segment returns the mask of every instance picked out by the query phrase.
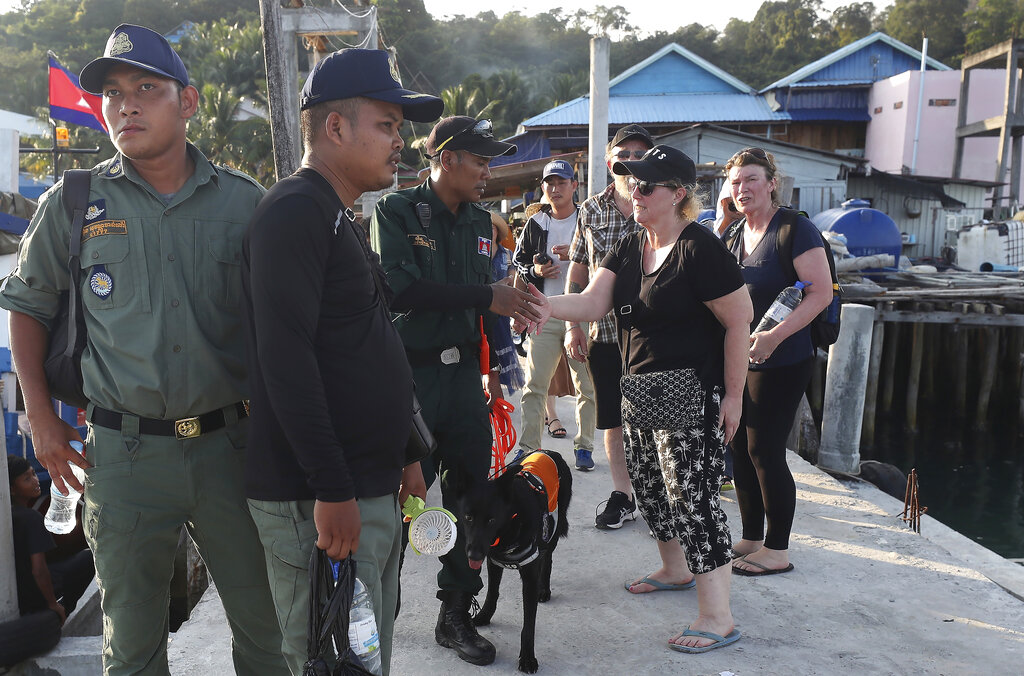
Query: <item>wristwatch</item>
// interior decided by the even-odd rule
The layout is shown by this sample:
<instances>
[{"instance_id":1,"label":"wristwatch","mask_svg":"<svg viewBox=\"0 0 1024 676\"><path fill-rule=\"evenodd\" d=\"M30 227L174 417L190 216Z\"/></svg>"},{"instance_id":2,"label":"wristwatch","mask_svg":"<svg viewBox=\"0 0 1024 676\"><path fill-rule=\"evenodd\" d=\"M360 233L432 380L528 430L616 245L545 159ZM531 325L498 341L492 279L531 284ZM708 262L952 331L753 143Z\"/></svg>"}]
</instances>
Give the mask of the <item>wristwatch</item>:
<instances>
[{"instance_id":1,"label":"wristwatch","mask_svg":"<svg viewBox=\"0 0 1024 676\"><path fill-rule=\"evenodd\" d=\"M502 367L499 365L490 368L489 373L496 374L496 373L500 373Z\"/></svg>"}]
</instances>

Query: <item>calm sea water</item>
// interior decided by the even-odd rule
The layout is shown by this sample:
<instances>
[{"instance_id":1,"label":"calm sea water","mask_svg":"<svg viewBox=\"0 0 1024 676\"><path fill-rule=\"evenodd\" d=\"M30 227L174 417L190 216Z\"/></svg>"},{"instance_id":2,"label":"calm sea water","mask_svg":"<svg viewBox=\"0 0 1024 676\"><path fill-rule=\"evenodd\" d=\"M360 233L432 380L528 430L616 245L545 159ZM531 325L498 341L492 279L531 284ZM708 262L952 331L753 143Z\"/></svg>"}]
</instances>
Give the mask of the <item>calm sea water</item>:
<instances>
[{"instance_id":1,"label":"calm sea water","mask_svg":"<svg viewBox=\"0 0 1024 676\"><path fill-rule=\"evenodd\" d=\"M1019 436L1015 424L1001 424L986 432L977 431L941 412L934 412L930 418L922 418L918 433L906 432L902 419L879 420L874 448L861 448L861 460L872 459L890 463L907 473L916 467L919 480L919 502L928 508L927 514L1006 558L1024 558L1024 438Z\"/></svg>"}]
</instances>

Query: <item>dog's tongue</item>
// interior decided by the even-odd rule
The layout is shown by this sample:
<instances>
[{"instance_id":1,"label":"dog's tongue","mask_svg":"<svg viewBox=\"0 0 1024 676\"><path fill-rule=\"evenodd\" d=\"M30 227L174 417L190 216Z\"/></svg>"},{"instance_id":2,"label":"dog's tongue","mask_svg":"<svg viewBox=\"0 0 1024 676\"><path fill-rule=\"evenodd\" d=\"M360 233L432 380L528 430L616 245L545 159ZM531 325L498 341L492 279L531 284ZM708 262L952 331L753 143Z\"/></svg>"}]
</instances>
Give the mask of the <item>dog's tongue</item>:
<instances>
[{"instance_id":1,"label":"dog's tongue","mask_svg":"<svg viewBox=\"0 0 1024 676\"><path fill-rule=\"evenodd\" d=\"M482 566L482 561L480 560L469 560L468 562L470 567L475 570L479 570Z\"/></svg>"}]
</instances>

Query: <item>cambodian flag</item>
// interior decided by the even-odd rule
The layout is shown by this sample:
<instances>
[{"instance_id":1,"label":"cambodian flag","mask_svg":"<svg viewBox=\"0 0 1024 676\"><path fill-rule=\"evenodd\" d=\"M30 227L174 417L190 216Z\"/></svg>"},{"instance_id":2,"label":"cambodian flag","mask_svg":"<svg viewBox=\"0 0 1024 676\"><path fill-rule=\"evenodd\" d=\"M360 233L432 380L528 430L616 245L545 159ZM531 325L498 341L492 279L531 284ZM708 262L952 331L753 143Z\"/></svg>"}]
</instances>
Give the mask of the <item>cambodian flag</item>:
<instances>
[{"instance_id":1,"label":"cambodian flag","mask_svg":"<svg viewBox=\"0 0 1024 676\"><path fill-rule=\"evenodd\" d=\"M102 97L84 91L80 86L78 77L66 69L59 63L54 54L49 52L49 98L51 119L61 120L106 132L107 128L102 116Z\"/></svg>"}]
</instances>

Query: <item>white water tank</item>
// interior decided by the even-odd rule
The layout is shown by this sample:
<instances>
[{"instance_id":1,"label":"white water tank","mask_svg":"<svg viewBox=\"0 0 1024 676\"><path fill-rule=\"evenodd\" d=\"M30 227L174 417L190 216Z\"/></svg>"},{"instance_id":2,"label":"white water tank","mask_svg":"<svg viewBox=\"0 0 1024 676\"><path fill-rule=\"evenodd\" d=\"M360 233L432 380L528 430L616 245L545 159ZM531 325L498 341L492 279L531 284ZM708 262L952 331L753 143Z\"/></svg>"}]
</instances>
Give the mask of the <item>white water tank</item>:
<instances>
[{"instance_id":1,"label":"white water tank","mask_svg":"<svg viewBox=\"0 0 1024 676\"><path fill-rule=\"evenodd\" d=\"M1005 222L984 223L962 227L958 234L957 253L957 265L969 271L979 271L983 263L995 266L1009 266L1016 268L1024 267L1024 221L1008 221Z\"/></svg>"}]
</instances>

